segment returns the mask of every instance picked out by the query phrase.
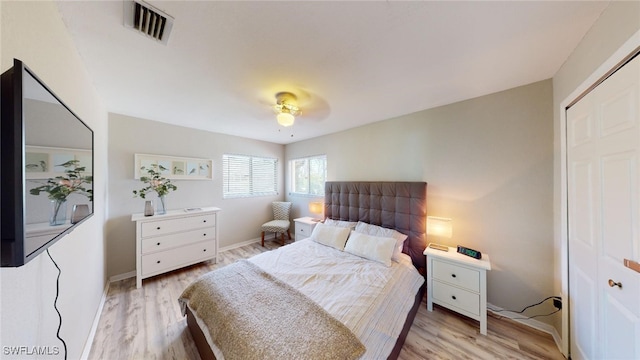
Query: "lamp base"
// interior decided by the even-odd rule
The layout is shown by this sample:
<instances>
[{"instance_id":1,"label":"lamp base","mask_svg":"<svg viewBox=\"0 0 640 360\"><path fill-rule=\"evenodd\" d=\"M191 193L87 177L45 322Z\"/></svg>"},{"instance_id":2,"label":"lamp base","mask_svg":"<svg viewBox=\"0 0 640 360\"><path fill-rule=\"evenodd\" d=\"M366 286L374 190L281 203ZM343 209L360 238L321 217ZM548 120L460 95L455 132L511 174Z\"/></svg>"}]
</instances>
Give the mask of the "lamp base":
<instances>
[{"instance_id":1,"label":"lamp base","mask_svg":"<svg viewBox=\"0 0 640 360\"><path fill-rule=\"evenodd\" d=\"M446 246L434 243L430 243L428 247L433 249L448 252L449 250L450 249Z\"/></svg>"}]
</instances>

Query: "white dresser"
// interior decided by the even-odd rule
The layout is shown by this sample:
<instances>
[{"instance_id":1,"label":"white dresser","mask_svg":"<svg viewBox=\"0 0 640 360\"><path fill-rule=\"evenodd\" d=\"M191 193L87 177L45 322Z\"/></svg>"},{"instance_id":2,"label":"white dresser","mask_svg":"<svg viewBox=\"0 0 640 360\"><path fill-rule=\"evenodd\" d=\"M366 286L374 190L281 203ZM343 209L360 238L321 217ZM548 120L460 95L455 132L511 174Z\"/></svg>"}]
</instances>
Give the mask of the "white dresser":
<instances>
[{"instance_id":1,"label":"white dresser","mask_svg":"<svg viewBox=\"0 0 640 360\"><path fill-rule=\"evenodd\" d=\"M131 221L136 222L136 256L137 288L141 287L143 279L207 260L214 259L217 263L218 243L218 235L217 214L221 209L214 207L207 207L197 211L172 210L163 215L145 216L141 213L132 215Z\"/></svg>"},{"instance_id":2,"label":"white dresser","mask_svg":"<svg viewBox=\"0 0 640 360\"><path fill-rule=\"evenodd\" d=\"M315 227L319 221L315 220L310 217L302 217L294 219L295 229L295 241L299 241L310 237Z\"/></svg>"},{"instance_id":3,"label":"white dresser","mask_svg":"<svg viewBox=\"0 0 640 360\"><path fill-rule=\"evenodd\" d=\"M491 269L489 255L482 253L482 259L477 259L457 253L456 248L450 247L447 252L426 247L424 253L427 257L427 310L432 311L434 303L479 321L481 334L487 335L487 303L486 280L486 271Z\"/></svg>"}]
</instances>

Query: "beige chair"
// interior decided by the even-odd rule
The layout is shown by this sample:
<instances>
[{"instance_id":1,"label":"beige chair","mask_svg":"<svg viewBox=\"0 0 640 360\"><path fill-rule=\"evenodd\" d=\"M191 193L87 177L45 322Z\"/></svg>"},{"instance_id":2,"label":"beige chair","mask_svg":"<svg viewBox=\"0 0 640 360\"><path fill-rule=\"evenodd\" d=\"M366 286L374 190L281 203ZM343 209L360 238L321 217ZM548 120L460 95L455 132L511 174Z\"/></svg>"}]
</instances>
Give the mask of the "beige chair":
<instances>
[{"instance_id":1,"label":"beige chair","mask_svg":"<svg viewBox=\"0 0 640 360\"><path fill-rule=\"evenodd\" d=\"M290 202L273 202L272 204L274 220L268 222L262 225L261 229L262 231L262 247L264 245L265 232L274 232L277 239L277 234L281 233L281 243L283 246L285 241L284 234L286 232L290 241L291 237L289 229L290 227L290 220L289 220L292 203Z\"/></svg>"}]
</instances>

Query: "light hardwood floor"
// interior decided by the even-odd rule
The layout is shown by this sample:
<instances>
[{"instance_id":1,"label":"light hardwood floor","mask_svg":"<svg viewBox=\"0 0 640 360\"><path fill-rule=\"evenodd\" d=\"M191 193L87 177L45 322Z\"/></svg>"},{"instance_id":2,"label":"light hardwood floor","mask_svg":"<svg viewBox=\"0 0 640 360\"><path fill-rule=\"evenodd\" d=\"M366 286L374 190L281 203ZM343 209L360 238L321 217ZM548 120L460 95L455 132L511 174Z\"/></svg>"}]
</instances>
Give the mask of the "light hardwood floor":
<instances>
[{"instance_id":1,"label":"light hardwood floor","mask_svg":"<svg viewBox=\"0 0 640 360\"><path fill-rule=\"evenodd\" d=\"M200 359L186 325L186 320L181 316L177 299L187 285L202 274L241 259L278 247L280 242L267 241L264 248L258 243L220 253L218 264L207 262L144 280L142 289L137 289L134 278L111 283L90 354L89 359ZM564 359L550 335L527 327L510 320L490 315L488 321L488 336L479 335L478 323L436 305L433 312L426 311L426 299L424 299L399 357L404 360L415 359Z\"/></svg>"}]
</instances>

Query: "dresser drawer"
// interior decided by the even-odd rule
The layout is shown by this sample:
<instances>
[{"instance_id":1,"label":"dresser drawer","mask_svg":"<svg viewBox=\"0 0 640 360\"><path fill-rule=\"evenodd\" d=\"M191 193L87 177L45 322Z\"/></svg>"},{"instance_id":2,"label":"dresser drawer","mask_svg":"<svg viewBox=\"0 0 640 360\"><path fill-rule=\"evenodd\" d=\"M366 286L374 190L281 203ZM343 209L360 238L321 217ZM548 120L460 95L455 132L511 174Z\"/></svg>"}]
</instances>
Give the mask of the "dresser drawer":
<instances>
[{"instance_id":1,"label":"dresser drawer","mask_svg":"<svg viewBox=\"0 0 640 360\"><path fill-rule=\"evenodd\" d=\"M141 256L142 274L145 277L158 273L162 273L180 267L185 264L193 264L199 260L203 261L207 259L215 257L215 252L216 240L209 240L169 250L149 254Z\"/></svg>"},{"instance_id":2,"label":"dresser drawer","mask_svg":"<svg viewBox=\"0 0 640 360\"><path fill-rule=\"evenodd\" d=\"M433 283L432 295L434 300L444 305L449 305L477 316L480 316L480 294L474 293L434 280Z\"/></svg>"},{"instance_id":3,"label":"dresser drawer","mask_svg":"<svg viewBox=\"0 0 640 360\"><path fill-rule=\"evenodd\" d=\"M215 227L209 227L200 229L176 233L150 238L146 238L141 241L142 250L142 254L159 251L176 247L184 246L189 244L206 240L215 240Z\"/></svg>"},{"instance_id":4,"label":"dresser drawer","mask_svg":"<svg viewBox=\"0 0 640 360\"><path fill-rule=\"evenodd\" d=\"M215 226L215 214L206 214L208 215L196 216L191 216L182 218L166 219L141 223L141 237L145 238L147 237L167 234L206 227Z\"/></svg>"},{"instance_id":5,"label":"dresser drawer","mask_svg":"<svg viewBox=\"0 0 640 360\"><path fill-rule=\"evenodd\" d=\"M460 266L455 264L434 259L432 269L433 275L432 273L433 278L474 292L480 292L480 271Z\"/></svg>"}]
</instances>

